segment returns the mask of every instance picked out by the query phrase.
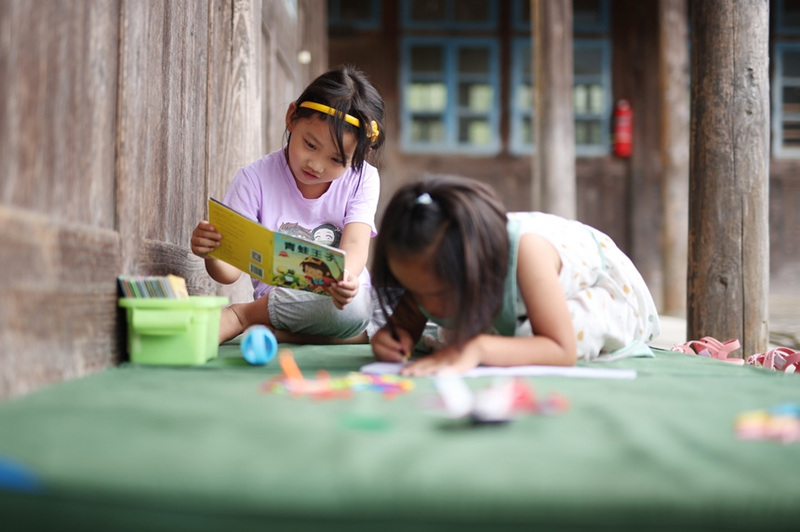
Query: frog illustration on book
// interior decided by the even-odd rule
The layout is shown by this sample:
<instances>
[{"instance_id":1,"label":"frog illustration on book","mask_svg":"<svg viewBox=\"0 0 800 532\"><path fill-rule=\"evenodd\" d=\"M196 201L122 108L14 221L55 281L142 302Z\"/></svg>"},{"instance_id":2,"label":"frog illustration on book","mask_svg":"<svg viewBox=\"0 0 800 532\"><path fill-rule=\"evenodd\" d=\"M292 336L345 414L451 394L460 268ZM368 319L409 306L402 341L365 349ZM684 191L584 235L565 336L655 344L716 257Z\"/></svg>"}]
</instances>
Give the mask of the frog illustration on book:
<instances>
[{"instance_id":1,"label":"frog illustration on book","mask_svg":"<svg viewBox=\"0 0 800 532\"><path fill-rule=\"evenodd\" d=\"M285 270L281 268L276 268L276 274L274 275L272 284L276 286L282 286L287 288L302 289L300 282L300 276L298 276L294 269Z\"/></svg>"}]
</instances>

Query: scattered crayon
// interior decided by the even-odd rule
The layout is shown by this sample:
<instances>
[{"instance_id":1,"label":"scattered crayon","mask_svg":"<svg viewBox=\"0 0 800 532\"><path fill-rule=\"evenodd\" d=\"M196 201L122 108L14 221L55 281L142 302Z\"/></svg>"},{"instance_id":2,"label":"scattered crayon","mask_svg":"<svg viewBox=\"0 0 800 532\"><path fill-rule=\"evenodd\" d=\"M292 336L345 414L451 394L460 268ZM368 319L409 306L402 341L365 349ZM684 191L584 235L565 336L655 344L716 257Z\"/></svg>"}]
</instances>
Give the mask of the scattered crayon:
<instances>
[{"instance_id":1,"label":"scattered crayon","mask_svg":"<svg viewBox=\"0 0 800 532\"><path fill-rule=\"evenodd\" d=\"M736 417L734 427L737 438L745 440L778 440L785 444L800 441L800 405L788 403L775 406L769 409L752 410L743 412Z\"/></svg>"},{"instance_id":2,"label":"scattered crayon","mask_svg":"<svg viewBox=\"0 0 800 532\"><path fill-rule=\"evenodd\" d=\"M279 354L280 365L285 375L272 378L264 382L261 387L263 393L285 394L310 396L319 399L335 399L351 397L354 392L366 390L382 393L385 399L392 399L398 395L406 393L413 389L414 385L413 380L392 374L375 375L353 372L341 377L333 377L323 370L317 372L317 379L304 378L294 359L293 355L289 349L283 349Z\"/></svg>"}]
</instances>

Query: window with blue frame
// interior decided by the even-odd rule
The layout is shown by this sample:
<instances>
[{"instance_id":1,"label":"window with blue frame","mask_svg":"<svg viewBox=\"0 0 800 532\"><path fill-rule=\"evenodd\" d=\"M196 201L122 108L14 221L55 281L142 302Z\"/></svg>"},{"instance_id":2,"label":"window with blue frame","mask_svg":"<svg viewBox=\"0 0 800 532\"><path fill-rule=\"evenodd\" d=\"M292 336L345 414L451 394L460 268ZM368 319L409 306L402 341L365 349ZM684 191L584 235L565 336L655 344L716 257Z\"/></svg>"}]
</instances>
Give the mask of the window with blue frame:
<instances>
[{"instance_id":1,"label":"window with blue frame","mask_svg":"<svg viewBox=\"0 0 800 532\"><path fill-rule=\"evenodd\" d=\"M780 158L800 158L800 0L778 0L774 3L775 25L775 32L773 57L772 102L772 146L773 156Z\"/></svg>"},{"instance_id":2,"label":"window with blue frame","mask_svg":"<svg viewBox=\"0 0 800 532\"><path fill-rule=\"evenodd\" d=\"M494 39L482 38L456 39L431 37L427 38L407 38L403 40L401 85L402 103L402 140L405 149L416 152L446 152L493 153L499 150L499 117L498 110L499 65L498 44Z\"/></svg>"},{"instance_id":3,"label":"window with blue frame","mask_svg":"<svg viewBox=\"0 0 800 532\"><path fill-rule=\"evenodd\" d=\"M496 28L498 15L498 2L491 0L402 0L400 7L403 27L409 29L466 30L490 30Z\"/></svg>"},{"instance_id":4,"label":"window with blue frame","mask_svg":"<svg viewBox=\"0 0 800 532\"><path fill-rule=\"evenodd\" d=\"M575 126L576 155L603 155L608 152L611 111L610 82L610 44L608 40L596 39L574 40L573 47L574 72L573 77L573 103Z\"/></svg>"},{"instance_id":5,"label":"window with blue frame","mask_svg":"<svg viewBox=\"0 0 800 532\"><path fill-rule=\"evenodd\" d=\"M532 42L530 38L520 37L514 40L512 52L512 69L511 92L509 108L511 120L510 151L516 154L530 154L533 146L533 122L534 112L533 99L534 81L532 71Z\"/></svg>"},{"instance_id":6,"label":"window with blue frame","mask_svg":"<svg viewBox=\"0 0 800 532\"><path fill-rule=\"evenodd\" d=\"M573 0L573 24L574 32L607 32L609 27L609 0Z\"/></svg>"},{"instance_id":7,"label":"window with blue frame","mask_svg":"<svg viewBox=\"0 0 800 532\"><path fill-rule=\"evenodd\" d=\"M608 0L573 0L574 39L573 44L573 91L575 143L576 156L602 156L608 153L610 144L611 98L611 44L607 35L609 23ZM533 147L533 103L532 46L530 37L518 37L512 45L511 95L509 99L509 111L511 123L510 142L510 152L517 154L531 153ZM530 33L530 1L518 0L515 4L515 28ZM598 36L593 38L581 38L582 35Z\"/></svg>"},{"instance_id":8,"label":"window with blue frame","mask_svg":"<svg viewBox=\"0 0 800 532\"><path fill-rule=\"evenodd\" d=\"M529 0L511 0L510 7L512 36L498 37L499 3L489 0L401 0L399 4L402 35L400 72L401 116L401 134L403 149L410 152L446 152L484 155L498 153L503 149L501 139L508 138L507 151L516 154L529 154L533 149L533 86ZM576 154L580 156L606 155L609 151L611 110L610 73L609 0L573 0L574 20L574 87ZM509 132L501 132L501 91L508 96ZM501 50L508 50L511 56L504 62L500 56ZM510 72L499 72L500 65L508 65ZM503 77L507 78L506 86L501 85Z\"/></svg>"}]
</instances>

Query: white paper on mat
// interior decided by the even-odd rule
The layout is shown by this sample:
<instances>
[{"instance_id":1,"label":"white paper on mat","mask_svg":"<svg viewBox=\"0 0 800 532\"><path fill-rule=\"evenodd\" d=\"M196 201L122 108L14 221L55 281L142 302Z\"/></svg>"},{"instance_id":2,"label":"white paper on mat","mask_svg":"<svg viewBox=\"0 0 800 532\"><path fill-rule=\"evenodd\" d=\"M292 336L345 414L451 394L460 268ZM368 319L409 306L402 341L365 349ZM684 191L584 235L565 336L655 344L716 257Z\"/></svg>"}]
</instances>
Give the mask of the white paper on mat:
<instances>
[{"instance_id":1,"label":"white paper on mat","mask_svg":"<svg viewBox=\"0 0 800 532\"><path fill-rule=\"evenodd\" d=\"M638 376L635 369L602 368L579 366L567 367L532 365L528 366L496 367L480 366L463 373L462 377L517 376L557 376L575 378L610 379L634 379ZM359 371L369 374L398 374L402 366L402 363L372 362L361 367Z\"/></svg>"}]
</instances>

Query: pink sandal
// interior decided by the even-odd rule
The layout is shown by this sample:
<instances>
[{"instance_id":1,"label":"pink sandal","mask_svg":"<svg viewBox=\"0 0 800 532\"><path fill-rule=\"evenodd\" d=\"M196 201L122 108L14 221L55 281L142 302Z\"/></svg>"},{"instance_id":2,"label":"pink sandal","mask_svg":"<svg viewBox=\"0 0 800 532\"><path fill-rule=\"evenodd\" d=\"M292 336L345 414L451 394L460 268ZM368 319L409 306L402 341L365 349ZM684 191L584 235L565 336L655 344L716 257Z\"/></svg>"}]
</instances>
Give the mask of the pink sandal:
<instances>
[{"instance_id":1,"label":"pink sandal","mask_svg":"<svg viewBox=\"0 0 800 532\"><path fill-rule=\"evenodd\" d=\"M764 353L754 354L747 359L747 364L772 370L788 373L793 373L800 369L800 352L794 350L787 347L779 347L769 350Z\"/></svg>"},{"instance_id":2,"label":"pink sandal","mask_svg":"<svg viewBox=\"0 0 800 532\"><path fill-rule=\"evenodd\" d=\"M683 344L678 344L672 347L672 351L680 352L690 354L696 354L703 357L713 358L738 365L743 365L745 361L741 358L735 357L728 357L728 354L740 348L740 343L737 339L721 342L712 337L708 336L698 340L691 340Z\"/></svg>"}]
</instances>

